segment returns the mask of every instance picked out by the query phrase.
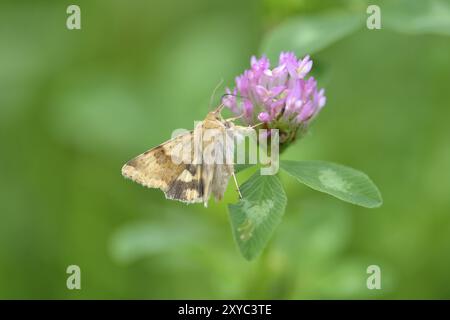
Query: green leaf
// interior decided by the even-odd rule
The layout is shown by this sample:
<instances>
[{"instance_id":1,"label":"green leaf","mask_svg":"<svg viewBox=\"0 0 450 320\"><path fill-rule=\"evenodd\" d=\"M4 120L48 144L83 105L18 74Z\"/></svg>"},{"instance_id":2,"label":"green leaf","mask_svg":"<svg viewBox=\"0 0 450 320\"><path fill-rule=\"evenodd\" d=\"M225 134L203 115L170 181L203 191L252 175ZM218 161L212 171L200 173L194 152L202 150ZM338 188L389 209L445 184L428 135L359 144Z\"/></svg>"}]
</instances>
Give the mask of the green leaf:
<instances>
[{"instance_id":1,"label":"green leaf","mask_svg":"<svg viewBox=\"0 0 450 320\"><path fill-rule=\"evenodd\" d=\"M299 16L286 21L278 26L263 39L263 43L261 48L261 52L267 55L272 61L276 61L281 51L294 51L297 55L302 56L314 53L326 47L348 35L358 28L364 26L363 21L364 15L338 12L332 12L311 16Z\"/></svg>"},{"instance_id":2,"label":"green leaf","mask_svg":"<svg viewBox=\"0 0 450 320\"><path fill-rule=\"evenodd\" d=\"M450 2L447 0L438 0L416 1L404 0L390 1L392 0L384 2L386 3L381 6L381 25L399 32L414 34L431 33L445 35L450 35Z\"/></svg>"},{"instance_id":3,"label":"green leaf","mask_svg":"<svg viewBox=\"0 0 450 320\"><path fill-rule=\"evenodd\" d=\"M381 194L376 186L367 175L354 169L337 164L321 161L281 161L280 167L301 182L314 189L334 196L341 200L365 207L369 208L373 208L381 206L382 202Z\"/></svg>"},{"instance_id":4,"label":"green leaf","mask_svg":"<svg viewBox=\"0 0 450 320\"><path fill-rule=\"evenodd\" d=\"M238 173L247 169L255 165L253 164L235 164L234 167L234 172L237 173Z\"/></svg>"},{"instance_id":5,"label":"green leaf","mask_svg":"<svg viewBox=\"0 0 450 320\"><path fill-rule=\"evenodd\" d=\"M269 176L262 176L257 172L241 186L241 191L244 197L236 204L232 204L228 205L232 230L234 238L243 256L248 260L252 260L262 252L277 225L279 224L284 213L287 200L285 193L278 177L273 175Z\"/></svg>"}]
</instances>

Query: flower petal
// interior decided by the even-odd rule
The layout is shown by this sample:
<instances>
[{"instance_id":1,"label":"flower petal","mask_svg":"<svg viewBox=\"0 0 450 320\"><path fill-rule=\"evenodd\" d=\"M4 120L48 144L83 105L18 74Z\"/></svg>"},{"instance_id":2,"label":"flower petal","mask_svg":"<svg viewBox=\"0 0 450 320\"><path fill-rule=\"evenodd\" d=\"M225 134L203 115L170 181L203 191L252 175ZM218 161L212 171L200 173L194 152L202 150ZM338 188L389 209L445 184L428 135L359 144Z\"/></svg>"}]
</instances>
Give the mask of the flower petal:
<instances>
[{"instance_id":1,"label":"flower petal","mask_svg":"<svg viewBox=\"0 0 450 320\"><path fill-rule=\"evenodd\" d=\"M270 115L266 112L262 112L258 115L258 119L259 121L267 123L268 122L271 120Z\"/></svg>"}]
</instances>

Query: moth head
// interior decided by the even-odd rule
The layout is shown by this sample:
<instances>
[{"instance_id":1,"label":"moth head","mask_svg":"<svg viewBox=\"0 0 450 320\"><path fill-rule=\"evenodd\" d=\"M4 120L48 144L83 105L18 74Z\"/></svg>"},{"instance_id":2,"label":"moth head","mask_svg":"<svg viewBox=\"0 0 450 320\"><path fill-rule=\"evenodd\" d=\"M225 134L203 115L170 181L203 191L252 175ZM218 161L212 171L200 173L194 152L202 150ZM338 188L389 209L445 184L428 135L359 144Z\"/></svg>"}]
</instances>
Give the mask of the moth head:
<instances>
[{"instance_id":1,"label":"moth head","mask_svg":"<svg viewBox=\"0 0 450 320\"><path fill-rule=\"evenodd\" d=\"M206 118L207 120L224 122L224 120L221 114L221 110L222 110L224 106L222 103L220 106L213 111L209 112Z\"/></svg>"},{"instance_id":2,"label":"moth head","mask_svg":"<svg viewBox=\"0 0 450 320\"><path fill-rule=\"evenodd\" d=\"M220 113L216 113L213 111L211 112L209 112L208 115L207 115L205 120L212 121L218 121L222 122L223 120L223 119Z\"/></svg>"}]
</instances>

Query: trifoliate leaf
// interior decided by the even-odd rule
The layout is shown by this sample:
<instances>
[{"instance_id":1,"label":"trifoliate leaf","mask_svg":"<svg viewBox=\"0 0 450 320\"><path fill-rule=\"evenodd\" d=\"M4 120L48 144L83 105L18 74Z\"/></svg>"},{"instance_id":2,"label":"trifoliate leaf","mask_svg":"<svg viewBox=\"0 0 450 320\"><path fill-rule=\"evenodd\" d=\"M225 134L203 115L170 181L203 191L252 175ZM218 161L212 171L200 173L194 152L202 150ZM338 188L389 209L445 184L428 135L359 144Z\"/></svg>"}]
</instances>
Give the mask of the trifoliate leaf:
<instances>
[{"instance_id":1,"label":"trifoliate leaf","mask_svg":"<svg viewBox=\"0 0 450 320\"><path fill-rule=\"evenodd\" d=\"M233 235L242 254L246 259L251 260L260 254L266 245L277 225L279 224L284 213L287 200L285 193L278 177L274 175L267 175L263 176L258 171L240 187L243 197L237 204L232 204L228 205Z\"/></svg>"},{"instance_id":2,"label":"trifoliate leaf","mask_svg":"<svg viewBox=\"0 0 450 320\"><path fill-rule=\"evenodd\" d=\"M382 203L382 198L380 192L376 186L367 175L354 169L333 163L321 161L281 161L280 167L301 182L314 189L329 194L347 202L369 208L379 207Z\"/></svg>"}]
</instances>

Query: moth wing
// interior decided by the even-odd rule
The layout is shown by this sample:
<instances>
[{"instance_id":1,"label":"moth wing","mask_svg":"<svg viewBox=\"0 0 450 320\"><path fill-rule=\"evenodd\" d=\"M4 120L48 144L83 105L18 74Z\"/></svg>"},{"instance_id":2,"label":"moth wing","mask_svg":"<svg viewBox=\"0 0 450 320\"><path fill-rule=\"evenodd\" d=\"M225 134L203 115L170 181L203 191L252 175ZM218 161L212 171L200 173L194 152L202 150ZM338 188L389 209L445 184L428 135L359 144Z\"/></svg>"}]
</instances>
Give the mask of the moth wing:
<instances>
[{"instance_id":1,"label":"moth wing","mask_svg":"<svg viewBox=\"0 0 450 320\"><path fill-rule=\"evenodd\" d=\"M187 203L193 203L202 202L203 198L204 188L202 178L202 165L197 165L187 164L179 176L170 184L169 189L165 192L166 198L171 199L178 200Z\"/></svg>"},{"instance_id":2,"label":"moth wing","mask_svg":"<svg viewBox=\"0 0 450 320\"><path fill-rule=\"evenodd\" d=\"M203 127L201 129L203 130L202 135L203 158L202 159L203 166L202 167L202 174L201 178L204 186L203 201L206 208L211 193L215 195L216 199L218 198L214 189L217 184L217 166L222 166L216 162L223 156L223 141L225 130L225 125L216 119L209 119L207 118L204 123Z\"/></svg>"},{"instance_id":3,"label":"moth wing","mask_svg":"<svg viewBox=\"0 0 450 320\"><path fill-rule=\"evenodd\" d=\"M172 139L136 157L125 164L122 168L122 175L146 187L153 188L158 188L165 192L169 190L174 181L182 174L186 166L182 159L191 155L190 145L192 145L192 133L188 132Z\"/></svg>"},{"instance_id":4,"label":"moth wing","mask_svg":"<svg viewBox=\"0 0 450 320\"><path fill-rule=\"evenodd\" d=\"M216 200L218 201L222 199L228 185L229 179L231 177L233 170L234 172L233 165L222 164L218 164L215 168L214 173L214 179L212 185L211 191L214 195Z\"/></svg>"},{"instance_id":5,"label":"moth wing","mask_svg":"<svg viewBox=\"0 0 450 320\"><path fill-rule=\"evenodd\" d=\"M214 173L214 178L212 186L211 191L214 195L217 201L221 200L226 190L231 176L234 171L233 159L234 157L234 138L236 133L234 129L232 130L229 129L225 131L224 139L219 139L215 142L218 146L218 149L223 151L224 153L222 157L224 163L218 164L215 166Z\"/></svg>"}]
</instances>

